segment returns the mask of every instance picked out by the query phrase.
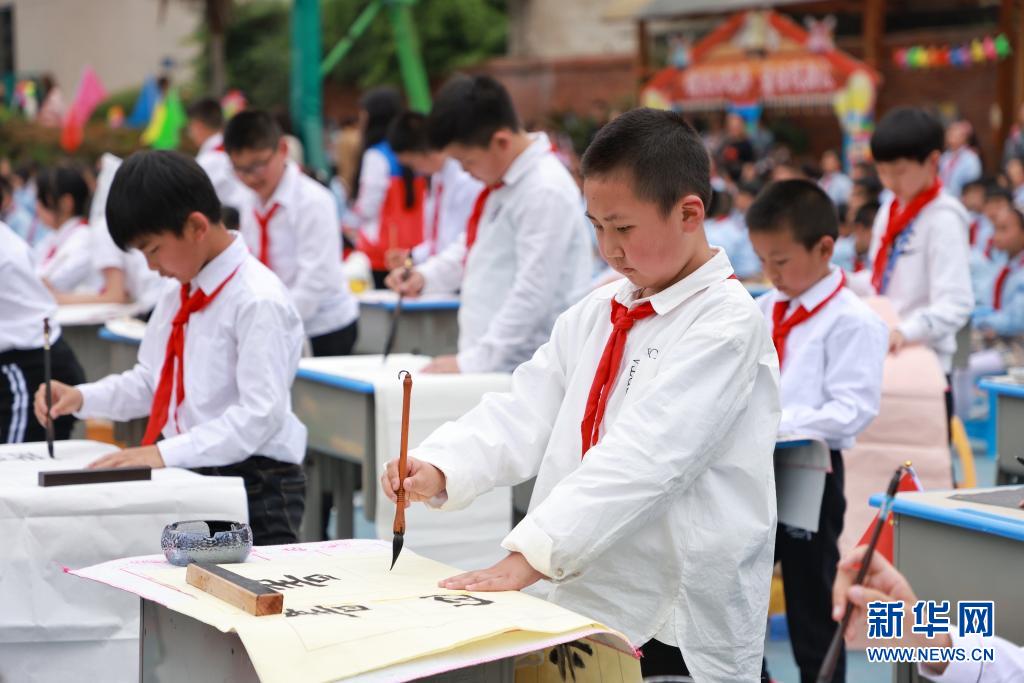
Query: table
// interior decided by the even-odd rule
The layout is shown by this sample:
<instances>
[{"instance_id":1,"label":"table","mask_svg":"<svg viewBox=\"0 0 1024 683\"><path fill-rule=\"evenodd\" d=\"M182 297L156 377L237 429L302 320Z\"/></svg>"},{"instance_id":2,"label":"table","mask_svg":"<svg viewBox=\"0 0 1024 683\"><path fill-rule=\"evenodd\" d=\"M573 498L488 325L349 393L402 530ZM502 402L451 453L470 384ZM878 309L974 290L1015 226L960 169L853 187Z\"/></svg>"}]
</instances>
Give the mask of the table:
<instances>
[{"instance_id":1,"label":"table","mask_svg":"<svg viewBox=\"0 0 1024 683\"><path fill-rule=\"evenodd\" d=\"M129 557L68 571L71 580L89 580L108 592L116 588L141 605L140 680L176 681L215 680L288 682L342 679L370 683L412 680L445 681L512 681L513 665L529 680L557 680L558 672L548 648L587 638L594 648L580 648L579 666L604 673L602 681L639 680L639 663L624 636L586 617L516 591L473 595L437 588L437 580L457 570L406 551L394 571L390 571L391 541L369 540L340 540L319 543L266 546L254 550L243 564L227 566L245 577L270 584L284 595L285 614L256 618L186 584L184 569L169 566L161 555ZM277 577L306 577L295 583L273 581ZM459 608L488 606L486 615Z\"/></svg>"},{"instance_id":2,"label":"table","mask_svg":"<svg viewBox=\"0 0 1024 683\"><path fill-rule=\"evenodd\" d=\"M397 455L400 426L401 386L397 373L404 368L414 373L409 441L411 449L446 421L455 420L476 404L487 391L505 391L511 383L511 375L495 373L472 375L431 375L415 374L430 358L405 354L394 354L384 363L379 355L302 359L293 388L293 410L308 429L307 473L310 477L302 536L303 540L320 540L322 514L320 496L311 493L322 490L325 484L333 494L338 520L338 538L351 537L353 525L352 496L360 467L364 516L369 521L377 521L377 511L391 505L378 496L379 452L389 458ZM428 542L430 525L445 524L455 528L472 523L472 535L479 544L491 536L494 519L494 505L503 493L495 491L478 500L468 510L439 515L413 508L406 515L428 515L430 520L421 520L419 542ZM453 538L447 551L433 556L430 549L417 546L418 553L457 566L467 553L457 552ZM511 500L505 502L500 522L510 527L512 512ZM484 515L491 521L485 528L477 525ZM378 536L389 530L382 530L386 520L380 520ZM489 552L496 552L499 544L495 541ZM475 554L483 559L485 550ZM467 537L465 547L471 547Z\"/></svg>"},{"instance_id":3,"label":"table","mask_svg":"<svg viewBox=\"0 0 1024 683\"><path fill-rule=\"evenodd\" d=\"M429 295L413 298L403 299L393 351L433 356L457 353L458 341L458 318L459 300L457 296ZM371 290L358 295L360 308L359 329L354 353L359 354L382 354L388 336L397 302L397 293L387 290Z\"/></svg>"},{"instance_id":4,"label":"table","mask_svg":"<svg viewBox=\"0 0 1024 683\"><path fill-rule=\"evenodd\" d=\"M138 304L77 304L60 306L55 320L61 325L63 337L72 348L85 373L88 383L101 379L110 373L110 356L105 344L99 338L98 334L101 328L107 321L140 313Z\"/></svg>"},{"instance_id":5,"label":"table","mask_svg":"<svg viewBox=\"0 0 1024 683\"><path fill-rule=\"evenodd\" d=\"M1024 481L1024 467L1016 460L1016 456L1024 456L1024 385L1017 384L1007 377L996 377L982 380L979 384L981 389L988 391L990 399L990 422L995 424L995 442L997 458L996 479L997 484L1015 483Z\"/></svg>"},{"instance_id":6,"label":"table","mask_svg":"<svg viewBox=\"0 0 1024 683\"><path fill-rule=\"evenodd\" d=\"M954 499L954 495L995 491L1000 489L985 489L899 493L894 502L895 532L894 558L896 566L907 578L920 600L950 600L953 621L955 621L956 602L960 600L991 600L995 602L994 624L997 635L1018 643L1024 642L1024 611L1019 609L1021 594L1021 562L1024 557L1024 510L1001 507ZM901 683L920 680L911 666L901 665L894 668L894 680ZM874 507L880 506L884 496L877 494L870 499ZM1024 499L1024 488L1020 488L1020 496Z\"/></svg>"},{"instance_id":7,"label":"table","mask_svg":"<svg viewBox=\"0 0 1024 683\"><path fill-rule=\"evenodd\" d=\"M143 598L141 602L139 683L193 683L197 681L230 681L234 683L259 683L259 679L241 638L235 633L224 633L206 624ZM485 681L497 683L514 683L514 657L484 662L441 674L415 679L423 683L466 683L470 681ZM398 680L395 667L384 672L357 677L355 680L376 683Z\"/></svg>"},{"instance_id":8,"label":"table","mask_svg":"<svg viewBox=\"0 0 1024 683\"><path fill-rule=\"evenodd\" d=\"M121 373L134 367L137 361L138 349L145 331L146 323L134 318L119 318L107 322L98 332L99 338L105 342L108 348L109 370L111 374ZM148 419L144 417L128 421L114 423L113 434L115 439L126 447L133 447L141 445Z\"/></svg>"},{"instance_id":9,"label":"table","mask_svg":"<svg viewBox=\"0 0 1024 683\"><path fill-rule=\"evenodd\" d=\"M38 471L79 468L117 447L92 441L59 441L55 444L56 460L47 458L45 443L0 445L0 538L5 543L0 562L0 681L45 681L82 680L84 671L94 680L124 681L137 678L139 663L139 617L137 600L130 596L114 594L102 586L85 584L63 573L66 566L84 566L128 555L159 552L160 533L167 523L189 519L247 520L246 492L240 478L204 477L182 469L155 470L151 481L38 488Z\"/></svg>"}]
</instances>

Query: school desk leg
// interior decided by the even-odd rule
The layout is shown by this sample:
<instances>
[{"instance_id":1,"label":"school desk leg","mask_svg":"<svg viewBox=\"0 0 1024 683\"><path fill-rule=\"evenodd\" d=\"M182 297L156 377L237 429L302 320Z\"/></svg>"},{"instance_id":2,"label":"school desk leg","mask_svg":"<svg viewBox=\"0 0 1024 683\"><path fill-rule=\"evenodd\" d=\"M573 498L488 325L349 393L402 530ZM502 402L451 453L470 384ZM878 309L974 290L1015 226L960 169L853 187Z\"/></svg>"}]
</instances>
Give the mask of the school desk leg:
<instances>
[{"instance_id":1,"label":"school desk leg","mask_svg":"<svg viewBox=\"0 0 1024 683\"><path fill-rule=\"evenodd\" d=\"M354 513L353 504L354 488L356 476L354 464L340 459L332 459L331 468L333 475L332 479L334 483L333 494L333 501L336 517L336 537L340 539L350 539L354 537Z\"/></svg>"},{"instance_id":2,"label":"school desk leg","mask_svg":"<svg viewBox=\"0 0 1024 683\"><path fill-rule=\"evenodd\" d=\"M323 513L323 472L326 456L318 452L310 450L306 455L304 467L307 478L304 515L300 531L300 541L305 542L312 542L324 540L322 517Z\"/></svg>"}]
</instances>

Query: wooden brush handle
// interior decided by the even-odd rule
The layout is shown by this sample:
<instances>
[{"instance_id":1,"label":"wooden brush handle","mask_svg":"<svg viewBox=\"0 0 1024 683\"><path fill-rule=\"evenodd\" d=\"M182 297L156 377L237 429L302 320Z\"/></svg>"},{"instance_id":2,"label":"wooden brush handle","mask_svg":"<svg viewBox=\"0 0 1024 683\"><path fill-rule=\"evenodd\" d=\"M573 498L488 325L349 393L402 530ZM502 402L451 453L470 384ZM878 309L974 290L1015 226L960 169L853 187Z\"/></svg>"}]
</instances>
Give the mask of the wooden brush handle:
<instances>
[{"instance_id":1,"label":"wooden brush handle","mask_svg":"<svg viewBox=\"0 0 1024 683\"><path fill-rule=\"evenodd\" d=\"M405 511L406 493L403 486L407 475L407 460L410 404L412 384L412 375L407 371L403 370L398 375L403 378L403 406L401 428L400 453L398 468L399 478L399 487L396 493L397 501L394 528L394 533L405 533Z\"/></svg>"},{"instance_id":2,"label":"wooden brush handle","mask_svg":"<svg viewBox=\"0 0 1024 683\"><path fill-rule=\"evenodd\" d=\"M400 534L404 534L405 530L405 507L406 497L404 489L400 488L396 495L397 499L396 504L396 511L393 529L393 533Z\"/></svg>"}]
</instances>

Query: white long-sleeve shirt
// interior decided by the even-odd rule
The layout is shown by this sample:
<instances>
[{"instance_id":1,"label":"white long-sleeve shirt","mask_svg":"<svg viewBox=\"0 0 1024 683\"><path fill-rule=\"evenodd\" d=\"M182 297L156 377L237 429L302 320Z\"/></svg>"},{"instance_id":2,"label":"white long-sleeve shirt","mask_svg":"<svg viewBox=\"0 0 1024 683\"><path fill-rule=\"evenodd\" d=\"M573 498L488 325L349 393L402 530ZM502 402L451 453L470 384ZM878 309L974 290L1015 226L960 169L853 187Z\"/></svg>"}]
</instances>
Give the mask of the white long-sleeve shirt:
<instances>
[{"instance_id":1,"label":"white long-sleeve shirt","mask_svg":"<svg viewBox=\"0 0 1024 683\"><path fill-rule=\"evenodd\" d=\"M99 273L92 264L91 251L91 231L88 223L84 218L77 216L66 221L55 230L49 231L46 235L35 247L36 263L36 274L60 292L88 291L98 292L101 286L101 281Z\"/></svg>"},{"instance_id":2,"label":"white long-sleeve shirt","mask_svg":"<svg viewBox=\"0 0 1024 683\"><path fill-rule=\"evenodd\" d=\"M247 205L253 200L251 190L245 186L234 172L229 156L223 148L223 133L217 132L201 144L196 157L197 163L201 166L208 176L222 205L233 207L239 209Z\"/></svg>"},{"instance_id":3,"label":"white long-sleeve shirt","mask_svg":"<svg viewBox=\"0 0 1024 683\"><path fill-rule=\"evenodd\" d=\"M972 652L991 647L994 651L992 661L986 662L951 661L941 675L931 671L927 664L918 664L919 674L936 683L1018 683L1024 679L1024 649L1004 639L997 637L982 637L978 635L969 635L961 637L956 633L951 633L952 647L964 649L968 658L973 658Z\"/></svg>"},{"instance_id":4,"label":"white long-sleeve shirt","mask_svg":"<svg viewBox=\"0 0 1024 683\"><path fill-rule=\"evenodd\" d=\"M186 327L183 362L185 394L184 404L175 407L173 398L158 447L166 466L188 468L231 465L256 454L290 463L302 463L308 431L291 411L291 387L302 351L303 341L301 321L280 280L249 254L240 236L231 245L204 267L190 285L211 294L232 272L236 273L207 307L192 314ZM180 284L169 281L150 318L134 369L80 387L84 401L77 417L126 420L149 416L154 393L159 382L173 320L180 307Z\"/></svg>"},{"instance_id":5,"label":"white long-sleeve shirt","mask_svg":"<svg viewBox=\"0 0 1024 683\"><path fill-rule=\"evenodd\" d=\"M788 335L781 372L782 417L779 428L780 435L804 435L824 439L832 450L852 448L857 435L867 427L879 411L884 364L888 349L888 327L854 292L844 288L813 316L791 329ZM842 280L842 270L834 266L829 274L798 297L790 300L786 318L800 307L811 311L836 290ZM758 303L771 330L775 303L788 299L777 290L773 290L758 298Z\"/></svg>"},{"instance_id":6,"label":"white long-sleeve shirt","mask_svg":"<svg viewBox=\"0 0 1024 683\"><path fill-rule=\"evenodd\" d=\"M302 319L307 336L314 337L338 330L349 325L358 318L358 303L350 291L342 267L340 227L335 203L330 191L302 173L296 163L288 162L285 172L268 202L262 206L252 195L253 202L240 210L240 231L252 252L258 256L260 249L260 228L255 216L255 209L265 215L276 202L280 206L269 221L270 267L285 284Z\"/></svg>"},{"instance_id":7,"label":"white long-sleeve shirt","mask_svg":"<svg viewBox=\"0 0 1024 683\"><path fill-rule=\"evenodd\" d=\"M376 244L380 237L380 215L392 178L391 164L387 156L378 149L370 148L363 154L359 176L359 186L355 201L347 217L356 223L347 227L357 228L370 243Z\"/></svg>"},{"instance_id":8,"label":"white long-sleeve shirt","mask_svg":"<svg viewBox=\"0 0 1024 683\"><path fill-rule=\"evenodd\" d=\"M50 319L51 333L51 343L60 338L60 324L56 321L57 305L55 299L35 273L28 244L7 225L0 221L0 313L0 353L13 350L39 349L44 345L43 322L45 317Z\"/></svg>"},{"instance_id":9,"label":"white long-sleeve shirt","mask_svg":"<svg viewBox=\"0 0 1024 683\"><path fill-rule=\"evenodd\" d=\"M483 184L467 173L455 159L448 158L440 171L432 175L430 190L425 199L423 211L424 221L424 241L411 250L413 259L416 263L424 262L430 257L443 251L465 231L477 197L484 188Z\"/></svg>"},{"instance_id":10,"label":"white long-sleeve shirt","mask_svg":"<svg viewBox=\"0 0 1024 683\"><path fill-rule=\"evenodd\" d=\"M434 432L412 455L438 467L447 476L447 491L430 503L443 509L459 509L495 486L510 486L537 476L528 516L504 539L503 548L522 553L530 564L555 582L549 599L621 631L637 646L656 636L679 646L695 680L719 683L757 680L760 670L774 548L776 504L772 456L779 418L777 358L761 314L740 282L728 279L733 269L722 250L684 280L649 298L657 314L637 322L628 334L620 370L608 401L599 441L581 461L581 422L598 363L611 332L611 300L636 306L635 288L625 279L598 289L559 317L549 341L514 372L509 393L487 395L472 411Z\"/></svg>"},{"instance_id":11,"label":"white long-sleeve shirt","mask_svg":"<svg viewBox=\"0 0 1024 683\"><path fill-rule=\"evenodd\" d=\"M510 371L526 360L548 339L556 317L587 293L591 269L589 231L577 185L560 161L551 152L551 144L545 134L534 134L532 144L514 160L502 178L503 186L491 192L485 203L476 238L467 258L465 235L419 268L425 279L425 293L452 292L461 287L457 362L462 372Z\"/></svg>"},{"instance_id":12,"label":"white long-sleeve shirt","mask_svg":"<svg viewBox=\"0 0 1024 683\"><path fill-rule=\"evenodd\" d=\"M973 309L974 301L969 262L968 229L968 215L961 202L945 192L941 192L934 200L925 206L900 236L895 247L899 253L884 295L890 299L901 321L898 328L908 343L924 343L935 351L946 373L952 370L952 358L956 350L956 334L967 322ZM870 253L876 256L887 227L891 200L878 211L874 224ZM858 292L873 291L870 285L871 271L861 271L850 279L859 283Z\"/></svg>"}]
</instances>

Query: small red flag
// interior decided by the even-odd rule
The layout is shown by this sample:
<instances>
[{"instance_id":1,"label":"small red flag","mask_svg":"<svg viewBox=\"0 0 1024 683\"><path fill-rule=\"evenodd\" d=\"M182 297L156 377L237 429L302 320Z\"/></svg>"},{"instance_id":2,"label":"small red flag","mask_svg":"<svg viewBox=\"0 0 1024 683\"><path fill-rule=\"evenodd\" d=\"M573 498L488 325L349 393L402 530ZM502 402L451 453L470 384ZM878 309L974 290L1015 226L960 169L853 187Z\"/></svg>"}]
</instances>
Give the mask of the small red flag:
<instances>
[{"instance_id":1,"label":"small red flag","mask_svg":"<svg viewBox=\"0 0 1024 683\"><path fill-rule=\"evenodd\" d=\"M890 563L894 563L894 517L890 515L880 535L875 551L885 557ZM910 492L924 490L912 468L907 467L900 479L896 492ZM880 512L876 514L856 546L868 545L874 528L878 521Z\"/></svg>"}]
</instances>

